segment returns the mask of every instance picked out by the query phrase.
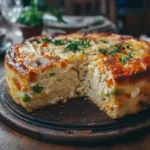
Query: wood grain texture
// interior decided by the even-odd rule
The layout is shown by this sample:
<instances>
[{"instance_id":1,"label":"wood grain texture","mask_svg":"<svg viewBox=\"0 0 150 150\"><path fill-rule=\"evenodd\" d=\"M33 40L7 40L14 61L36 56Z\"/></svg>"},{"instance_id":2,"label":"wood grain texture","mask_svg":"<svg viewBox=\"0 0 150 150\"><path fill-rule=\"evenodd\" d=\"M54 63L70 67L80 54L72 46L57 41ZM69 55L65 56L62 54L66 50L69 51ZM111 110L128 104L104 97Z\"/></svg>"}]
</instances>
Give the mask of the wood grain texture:
<instances>
[{"instance_id":1,"label":"wood grain texture","mask_svg":"<svg viewBox=\"0 0 150 150\"><path fill-rule=\"evenodd\" d=\"M150 134L137 138L139 139L133 140L129 139L128 141L121 143L111 144L92 146L79 146L59 145L47 143L30 138L22 135L7 127L1 123L0 124L0 150L35 150L33 149L40 150L51 150L49 149L58 150L149 150L149 146L150 146L149 142L150 138Z\"/></svg>"},{"instance_id":2,"label":"wood grain texture","mask_svg":"<svg viewBox=\"0 0 150 150\"><path fill-rule=\"evenodd\" d=\"M104 145L89 146L83 145L61 145L43 142L38 140L33 139L29 137L23 135L13 130L5 125L0 121L0 150L35 150L33 149L40 150L82 150L149 150L150 144L150 130L148 129L146 135L138 135L136 139L135 138L133 139L129 138L122 142L118 143L119 142L113 143L104 143ZM4 75L5 74L3 65L3 59L1 59L0 62L0 77L1 79Z\"/></svg>"}]
</instances>

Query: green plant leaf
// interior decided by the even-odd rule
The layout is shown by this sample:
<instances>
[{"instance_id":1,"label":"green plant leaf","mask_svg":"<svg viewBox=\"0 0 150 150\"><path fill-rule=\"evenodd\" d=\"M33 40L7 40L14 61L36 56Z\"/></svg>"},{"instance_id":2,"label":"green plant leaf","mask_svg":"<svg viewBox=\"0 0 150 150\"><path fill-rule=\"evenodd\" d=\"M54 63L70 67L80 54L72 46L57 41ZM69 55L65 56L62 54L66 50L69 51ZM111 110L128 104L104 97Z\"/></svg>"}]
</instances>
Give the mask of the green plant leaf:
<instances>
[{"instance_id":1,"label":"green plant leaf","mask_svg":"<svg viewBox=\"0 0 150 150\"><path fill-rule=\"evenodd\" d=\"M39 25L43 25L43 12L33 9L29 9L31 8L29 6L27 10L26 8L21 14L17 21L18 23L28 26L34 27Z\"/></svg>"}]
</instances>

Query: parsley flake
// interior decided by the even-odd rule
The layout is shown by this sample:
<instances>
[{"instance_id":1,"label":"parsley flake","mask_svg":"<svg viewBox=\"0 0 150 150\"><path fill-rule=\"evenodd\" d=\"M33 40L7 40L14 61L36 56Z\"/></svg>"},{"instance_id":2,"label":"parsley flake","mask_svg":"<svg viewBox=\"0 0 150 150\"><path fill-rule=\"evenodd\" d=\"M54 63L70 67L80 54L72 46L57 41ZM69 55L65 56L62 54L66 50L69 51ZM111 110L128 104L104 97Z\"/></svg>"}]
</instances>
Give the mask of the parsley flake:
<instances>
[{"instance_id":1,"label":"parsley flake","mask_svg":"<svg viewBox=\"0 0 150 150\"><path fill-rule=\"evenodd\" d=\"M99 49L99 52L105 55L109 55L112 56L117 53L120 53L122 51L120 49L116 48L111 51L109 53L107 50L103 49Z\"/></svg>"},{"instance_id":2,"label":"parsley flake","mask_svg":"<svg viewBox=\"0 0 150 150\"><path fill-rule=\"evenodd\" d=\"M64 45L65 43L65 42L59 39L55 39L53 42L52 39L46 38L45 38L41 40L45 43L51 43L55 45L55 46Z\"/></svg>"},{"instance_id":3,"label":"parsley flake","mask_svg":"<svg viewBox=\"0 0 150 150\"><path fill-rule=\"evenodd\" d=\"M80 46L83 46L81 47L86 48L90 46L89 40L85 38L81 39L80 40Z\"/></svg>"},{"instance_id":4,"label":"parsley flake","mask_svg":"<svg viewBox=\"0 0 150 150\"><path fill-rule=\"evenodd\" d=\"M122 51L118 48L113 49L112 51L108 52L109 53L107 54L112 56L117 53L120 53Z\"/></svg>"},{"instance_id":5,"label":"parsley flake","mask_svg":"<svg viewBox=\"0 0 150 150\"><path fill-rule=\"evenodd\" d=\"M39 67L42 63L40 61L37 61L36 63Z\"/></svg>"},{"instance_id":6,"label":"parsley flake","mask_svg":"<svg viewBox=\"0 0 150 150\"><path fill-rule=\"evenodd\" d=\"M126 55L129 55L123 58L119 58L119 61L123 64L125 65L127 62L128 61L132 58L131 52L130 52Z\"/></svg>"},{"instance_id":7,"label":"parsley flake","mask_svg":"<svg viewBox=\"0 0 150 150\"><path fill-rule=\"evenodd\" d=\"M127 45L126 48L130 49L130 45Z\"/></svg>"},{"instance_id":8,"label":"parsley flake","mask_svg":"<svg viewBox=\"0 0 150 150\"><path fill-rule=\"evenodd\" d=\"M107 53L108 52L104 49L99 49L98 51L103 54L106 55Z\"/></svg>"},{"instance_id":9,"label":"parsley flake","mask_svg":"<svg viewBox=\"0 0 150 150\"><path fill-rule=\"evenodd\" d=\"M69 43L65 48L66 51L70 51L69 50L74 52L75 54L79 47L79 42L78 41L74 41L76 42Z\"/></svg>"},{"instance_id":10,"label":"parsley flake","mask_svg":"<svg viewBox=\"0 0 150 150\"><path fill-rule=\"evenodd\" d=\"M62 41L58 39L57 39L52 43L56 46L63 45L65 44L64 41Z\"/></svg>"},{"instance_id":11,"label":"parsley flake","mask_svg":"<svg viewBox=\"0 0 150 150\"><path fill-rule=\"evenodd\" d=\"M73 51L75 54L78 50L86 48L90 46L89 41L86 39L80 39L77 41L72 41L74 42L71 41L70 43L65 46L65 51Z\"/></svg>"},{"instance_id":12,"label":"parsley flake","mask_svg":"<svg viewBox=\"0 0 150 150\"><path fill-rule=\"evenodd\" d=\"M52 43L52 40L48 38L45 38L41 40L44 42L47 43Z\"/></svg>"}]
</instances>

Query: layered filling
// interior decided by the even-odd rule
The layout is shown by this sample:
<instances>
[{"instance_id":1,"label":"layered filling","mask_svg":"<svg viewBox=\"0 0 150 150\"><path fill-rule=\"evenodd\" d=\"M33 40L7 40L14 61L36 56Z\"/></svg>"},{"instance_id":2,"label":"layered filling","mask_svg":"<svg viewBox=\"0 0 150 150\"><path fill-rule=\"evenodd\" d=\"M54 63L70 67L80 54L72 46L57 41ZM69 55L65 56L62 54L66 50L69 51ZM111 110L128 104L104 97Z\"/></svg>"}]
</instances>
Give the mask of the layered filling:
<instances>
[{"instance_id":1,"label":"layered filling","mask_svg":"<svg viewBox=\"0 0 150 150\"><path fill-rule=\"evenodd\" d=\"M138 81L135 83L126 82L121 84L114 79L114 76L130 76L146 69L146 65L150 57L146 56L148 47L146 43L130 39L128 39L121 41L121 37L119 35L107 37L101 37L95 34L90 34L86 37L78 34L67 37L63 36L53 39L45 38L38 38L31 41L28 41L15 48L15 60L16 66L21 64L27 71L24 77L18 76L8 67L6 61L7 81L8 87L11 95L16 102L24 106L29 111L44 107L56 103L60 101L64 102L70 98L86 96L102 110L106 112L111 118L118 118L128 114L134 113L144 108L148 107L149 99L150 87L147 83L146 79L142 81Z\"/></svg>"}]
</instances>

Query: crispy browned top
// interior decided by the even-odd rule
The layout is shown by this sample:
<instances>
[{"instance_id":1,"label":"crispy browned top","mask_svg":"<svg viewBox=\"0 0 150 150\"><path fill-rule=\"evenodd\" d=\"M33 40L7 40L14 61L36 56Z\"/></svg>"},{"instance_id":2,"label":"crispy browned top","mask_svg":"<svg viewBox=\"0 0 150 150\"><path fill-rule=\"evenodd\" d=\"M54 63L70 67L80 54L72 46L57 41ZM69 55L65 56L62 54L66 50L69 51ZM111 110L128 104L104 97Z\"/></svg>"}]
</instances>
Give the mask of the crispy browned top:
<instances>
[{"instance_id":1,"label":"crispy browned top","mask_svg":"<svg viewBox=\"0 0 150 150\"><path fill-rule=\"evenodd\" d=\"M23 75L28 72L35 72L42 69L49 69L54 67L59 64L61 67L65 67L69 64L78 61L82 62L83 61L87 61L90 63L96 61L95 65L99 67L99 68L104 67L108 70L110 70L117 81L125 81L125 79L131 79L131 81L136 80L142 77L149 76L150 72L150 43L136 39L130 36L126 36L114 34L106 33L73 33L75 34L61 35L48 37L44 36L35 37L28 40L26 40L22 43L14 46L6 52L6 62L9 66L17 71Z\"/></svg>"}]
</instances>

